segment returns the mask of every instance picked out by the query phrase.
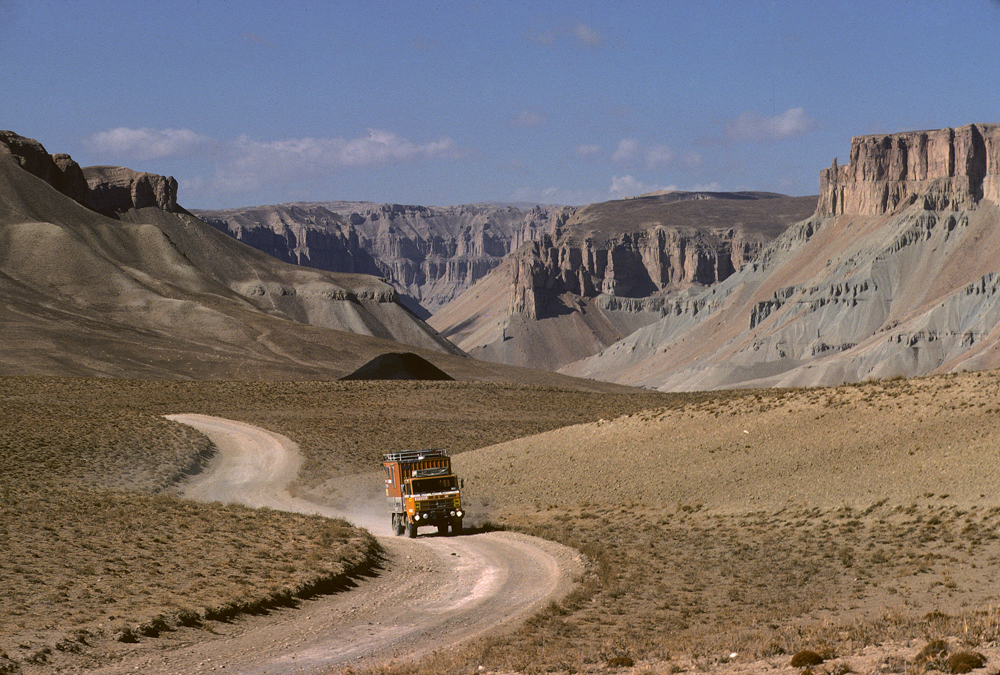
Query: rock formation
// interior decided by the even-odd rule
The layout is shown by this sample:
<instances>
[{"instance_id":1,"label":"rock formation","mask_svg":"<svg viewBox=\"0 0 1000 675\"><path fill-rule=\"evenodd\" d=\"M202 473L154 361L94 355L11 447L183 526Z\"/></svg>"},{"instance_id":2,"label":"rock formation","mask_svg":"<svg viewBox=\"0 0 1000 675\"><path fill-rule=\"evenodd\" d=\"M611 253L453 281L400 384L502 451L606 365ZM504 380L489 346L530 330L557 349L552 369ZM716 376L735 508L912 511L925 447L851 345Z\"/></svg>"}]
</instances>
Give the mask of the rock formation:
<instances>
[{"instance_id":1,"label":"rock formation","mask_svg":"<svg viewBox=\"0 0 1000 675\"><path fill-rule=\"evenodd\" d=\"M796 198L757 193L670 193L584 206L556 222L554 231L522 246L485 279L431 317L430 324L475 357L516 365L557 368L596 352L641 327L690 305L687 297L694 289L722 282L751 259L790 224L814 212L816 197Z\"/></svg>"},{"instance_id":2,"label":"rock formation","mask_svg":"<svg viewBox=\"0 0 1000 675\"><path fill-rule=\"evenodd\" d=\"M558 226L555 235L546 235L517 251L511 311L536 319L545 317L551 299L566 293L589 298L605 295L620 298L643 298L696 285L712 285L727 278L759 253L783 227L811 213L815 198L792 200L774 195L755 195L740 193L672 193L667 196L655 196L597 204L580 209ZM761 199L777 199L789 212L764 223L748 223ZM633 212L646 212L638 221Z\"/></svg>"},{"instance_id":3,"label":"rock formation","mask_svg":"<svg viewBox=\"0 0 1000 675\"><path fill-rule=\"evenodd\" d=\"M399 290L404 303L421 317L427 317L497 266L501 260L519 246L550 230L566 209L546 207L522 208L511 206L479 205L432 207L356 202L325 202L288 204L216 211L197 211L198 215L217 228L280 259L320 269L345 272L362 272L380 275Z\"/></svg>"},{"instance_id":4,"label":"rock formation","mask_svg":"<svg viewBox=\"0 0 1000 675\"><path fill-rule=\"evenodd\" d=\"M925 210L956 210L972 208L984 197L1000 204L1000 124L971 124L961 127L883 135L858 136L852 139L849 165L839 167L836 159L831 167L820 172L821 190L818 213L826 215L854 214L879 215L893 212L920 201Z\"/></svg>"},{"instance_id":5,"label":"rock formation","mask_svg":"<svg viewBox=\"0 0 1000 675\"><path fill-rule=\"evenodd\" d=\"M88 199L89 206L100 213L111 216L134 209L154 207L167 212L179 212L177 201L178 182L173 178L144 172L138 172L127 168L114 166L92 166L83 170L89 190Z\"/></svg>"},{"instance_id":6,"label":"rock formation","mask_svg":"<svg viewBox=\"0 0 1000 675\"><path fill-rule=\"evenodd\" d=\"M50 155L38 141L23 137L11 131L0 131L0 155L10 155L16 158L20 166L30 173L40 178L60 192L81 204L88 205L88 197L89 189L80 166L67 154Z\"/></svg>"},{"instance_id":7,"label":"rock formation","mask_svg":"<svg viewBox=\"0 0 1000 675\"><path fill-rule=\"evenodd\" d=\"M998 125L974 125L952 129L853 138L850 164L822 171L822 191L816 215L791 227L735 275L676 306L679 311L641 329L598 354L562 369L564 373L669 390L707 389L740 386L792 386L837 384L871 378L1000 367L1000 208L996 189Z\"/></svg>"}]
</instances>

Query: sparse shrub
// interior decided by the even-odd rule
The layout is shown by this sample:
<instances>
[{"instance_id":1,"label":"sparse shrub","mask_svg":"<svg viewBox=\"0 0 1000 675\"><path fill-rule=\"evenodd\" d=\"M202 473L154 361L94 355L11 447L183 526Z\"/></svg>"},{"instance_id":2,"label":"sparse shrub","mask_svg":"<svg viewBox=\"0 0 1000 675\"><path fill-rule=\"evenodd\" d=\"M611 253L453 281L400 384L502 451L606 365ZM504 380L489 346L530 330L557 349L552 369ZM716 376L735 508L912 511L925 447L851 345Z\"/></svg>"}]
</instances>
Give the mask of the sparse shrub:
<instances>
[{"instance_id":1,"label":"sparse shrub","mask_svg":"<svg viewBox=\"0 0 1000 675\"><path fill-rule=\"evenodd\" d=\"M816 652L811 650L801 650L792 656L790 663L791 667L804 667L823 664L824 660L822 656Z\"/></svg>"},{"instance_id":2,"label":"sparse shrub","mask_svg":"<svg viewBox=\"0 0 1000 675\"><path fill-rule=\"evenodd\" d=\"M947 642L942 639L933 639L916 655L915 663L920 663L933 660L939 656L947 653L948 647Z\"/></svg>"},{"instance_id":3,"label":"sparse shrub","mask_svg":"<svg viewBox=\"0 0 1000 675\"><path fill-rule=\"evenodd\" d=\"M624 656L616 656L608 659L605 665L609 668L629 668L634 667L634 660L625 654ZM960 671L964 673L968 671Z\"/></svg>"},{"instance_id":4,"label":"sparse shrub","mask_svg":"<svg viewBox=\"0 0 1000 675\"><path fill-rule=\"evenodd\" d=\"M947 663L949 673L968 673L975 669L984 667L986 663L986 657L980 653L971 651L962 651L949 656Z\"/></svg>"}]
</instances>

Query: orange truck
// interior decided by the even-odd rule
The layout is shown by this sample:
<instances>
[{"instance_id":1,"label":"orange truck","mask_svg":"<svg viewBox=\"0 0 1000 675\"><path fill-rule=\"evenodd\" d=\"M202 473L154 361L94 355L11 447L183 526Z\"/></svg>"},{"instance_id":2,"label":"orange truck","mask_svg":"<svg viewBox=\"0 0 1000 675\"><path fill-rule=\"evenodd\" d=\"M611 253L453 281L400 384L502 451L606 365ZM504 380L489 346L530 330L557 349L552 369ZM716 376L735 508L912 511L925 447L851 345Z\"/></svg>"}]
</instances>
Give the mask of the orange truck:
<instances>
[{"instance_id":1,"label":"orange truck","mask_svg":"<svg viewBox=\"0 0 1000 675\"><path fill-rule=\"evenodd\" d=\"M436 526L439 534L446 534L450 527L452 535L462 533L464 512L462 508L460 489L465 483L452 473L450 455L442 448L416 451L409 450L385 454L383 465L386 473L385 484L388 509L391 515L393 532L397 537L405 533L410 538L416 537L418 526Z\"/></svg>"}]
</instances>

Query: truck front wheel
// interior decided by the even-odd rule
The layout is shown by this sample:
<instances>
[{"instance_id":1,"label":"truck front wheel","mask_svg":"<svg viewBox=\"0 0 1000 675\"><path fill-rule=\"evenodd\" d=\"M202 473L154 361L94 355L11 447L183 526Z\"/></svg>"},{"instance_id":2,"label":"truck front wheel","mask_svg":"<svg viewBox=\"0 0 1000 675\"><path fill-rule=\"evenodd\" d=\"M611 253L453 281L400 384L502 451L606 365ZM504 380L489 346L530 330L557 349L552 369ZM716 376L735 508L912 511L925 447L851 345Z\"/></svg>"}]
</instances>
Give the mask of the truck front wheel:
<instances>
[{"instance_id":1,"label":"truck front wheel","mask_svg":"<svg viewBox=\"0 0 1000 675\"><path fill-rule=\"evenodd\" d=\"M409 538L415 538L417 535L417 526L412 522L407 519L405 525L406 536Z\"/></svg>"},{"instance_id":2,"label":"truck front wheel","mask_svg":"<svg viewBox=\"0 0 1000 675\"><path fill-rule=\"evenodd\" d=\"M403 517L399 514L392 514L392 526L393 532L395 536L401 536L404 532L404 526Z\"/></svg>"},{"instance_id":3,"label":"truck front wheel","mask_svg":"<svg viewBox=\"0 0 1000 675\"><path fill-rule=\"evenodd\" d=\"M462 534L463 528L463 523L462 518L456 518L451 521L451 530L453 535L457 535Z\"/></svg>"}]
</instances>

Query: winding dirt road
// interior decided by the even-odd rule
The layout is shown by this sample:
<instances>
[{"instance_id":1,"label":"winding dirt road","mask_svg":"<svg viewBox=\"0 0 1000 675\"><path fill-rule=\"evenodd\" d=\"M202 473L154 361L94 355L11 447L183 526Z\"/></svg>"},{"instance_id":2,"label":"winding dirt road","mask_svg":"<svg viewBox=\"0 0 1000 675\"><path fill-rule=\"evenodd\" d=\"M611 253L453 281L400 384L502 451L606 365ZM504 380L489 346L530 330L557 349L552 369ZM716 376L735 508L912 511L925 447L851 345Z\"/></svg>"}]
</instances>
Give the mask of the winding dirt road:
<instances>
[{"instance_id":1,"label":"winding dirt road","mask_svg":"<svg viewBox=\"0 0 1000 675\"><path fill-rule=\"evenodd\" d=\"M169 418L205 432L219 450L207 471L192 480L184 496L205 501L237 502L253 506L346 518L377 533L389 556L384 571L374 578L361 579L351 591L305 602L297 609L275 611L266 617L249 617L220 627L215 635L190 631L142 642L118 664L92 672L199 673L218 671L249 674L282 673L327 673L345 666L416 657L436 650L449 649L469 639L510 628L572 588L572 578L583 569L577 553L554 543L513 533L499 532L457 537L421 536L414 540L390 537L387 515L372 523L372 517L333 510L289 495L287 487L299 470L301 459L296 445L287 438L247 424L201 415L174 415Z\"/></svg>"}]
</instances>

